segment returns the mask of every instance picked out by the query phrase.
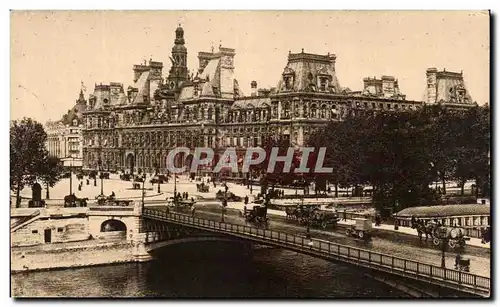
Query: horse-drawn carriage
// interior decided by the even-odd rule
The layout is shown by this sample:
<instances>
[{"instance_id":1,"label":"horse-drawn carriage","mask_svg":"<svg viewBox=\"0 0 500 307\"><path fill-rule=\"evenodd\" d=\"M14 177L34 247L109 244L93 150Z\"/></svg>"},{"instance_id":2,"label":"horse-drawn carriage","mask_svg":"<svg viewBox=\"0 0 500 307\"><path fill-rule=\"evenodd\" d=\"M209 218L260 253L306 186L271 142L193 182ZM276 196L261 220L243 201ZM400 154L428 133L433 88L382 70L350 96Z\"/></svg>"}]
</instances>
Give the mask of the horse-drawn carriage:
<instances>
[{"instance_id":1,"label":"horse-drawn carriage","mask_svg":"<svg viewBox=\"0 0 500 307\"><path fill-rule=\"evenodd\" d=\"M103 205L107 205L111 202L113 202L115 201L115 197L114 192L109 196L101 195L96 196L97 204L103 206Z\"/></svg>"},{"instance_id":2,"label":"horse-drawn carriage","mask_svg":"<svg viewBox=\"0 0 500 307\"><path fill-rule=\"evenodd\" d=\"M133 184L132 182L133 189L141 189L141 184L144 183L145 179L144 178L140 176L136 176L134 179Z\"/></svg>"},{"instance_id":3,"label":"horse-drawn carriage","mask_svg":"<svg viewBox=\"0 0 500 307\"><path fill-rule=\"evenodd\" d=\"M101 172L99 176L99 179L110 179L110 173L108 172Z\"/></svg>"},{"instance_id":4,"label":"horse-drawn carriage","mask_svg":"<svg viewBox=\"0 0 500 307\"><path fill-rule=\"evenodd\" d=\"M287 219L296 220L301 225L305 225L309 223L314 227L320 227L324 229L329 226L336 227L337 223L339 219L338 214L334 212L320 209L320 205L289 205L285 207L286 217Z\"/></svg>"},{"instance_id":5,"label":"horse-drawn carriage","mask_svg":"<svg viewBox=\"0 0 500 307\"><path fill-rule=\"evenodd\" d=\"M73 194L72 194L64 197L64 207L87 207L87 204L88 198L79 198Z\"/></svg>"},{"instance_id":6,"label":"horse-drawn carriage","mask_svg":"<svg viewBox=\"0 0 500 307\"><path fill-rule=\"evenodd\" d=\"M155 175L150 181L151 184L156 184L158 183L163 184L167 182L168 182L167 176L165 175Z\"/></svg>"},{"instance_id":7,"label":"horse-drawn carriage","mask_svg":"<svg viewBox=\"0 0 500 307\"><path fill-rule=\"evenodd\" d=\"M122 173L124 174L120 174L120 180L125 181L130 181L131 179L131 175L127 173Z\"/></svg>"},{"instance_id":8,"label":"horse-drawn carriage","mask_svg":"<svg viewBox=\"0 0 500 307\"><path fill-rule=\"evenodd\" d=\"M434 221L425 222L422 220L416 220L412 222L411 227L417 230L420 240L425 233L426 238L426 242L429 237L433 240L432 241L435 246L440 246L443 242L444 239L451 248L455 248L457 246L463 247L467 244L465 243L471 239L467 236L464 228L454 226L453 227L441 225Z\"/></svg>"},{"instance_id":9,"label":"horse-drawn carriage","mask_svg":"<svg viewBox=\"0 0 500 307\"><path fill-rule=\"evenodd\" d=\"M361 239L366 239L370 237L371 236L372 224L371 219L358 218L354 219L355 223L346 229L346 235Z\"/></svg>"},{"instance_id":10,"label":"horse-drawn carriage","mask_svg":"<svg viewBox=\"0 0 500 307\"><path fill-rule=\"evenodd\" d=\"M97 171L93 170L91 172L90 170L88 177L89 175L89 179L96 179L97 175Z\"/></svg>"},{"instance_id":11,"label":"horse-drawn carriage","mask_svg":"<svg viewBox=\"0 0 500 307\"><path fill-rule=\"evenodd\" d=\"M180 212L186 213L188 212L192 212L194 205L195 207L196 202L193 200L179 199L175 200L174 197L169 197L171 198L167 198L167 206L175 209L175 211Z\"/></svg>"},{"instance_id":12,"label":"horse-drawn carriage","mask_svg":"<svg viewBox=\"0 0 500 307\"><path fill-rule=\"evenodd\" d=\"M231 192L228 191L227 193L224 192L219 190L216 194L216 199L221 200L225 198L229 201L242 201L242 197L240 197Z\"/></svg>"},{"instance_id":13,"label":"horse-drawn carriage","mask_svg":"<svg viewBox=\"0 0 500 307\"><path fill-rule=\"evenodd\" d=\"M203 183L197 184L196 183L197 191L197 192L206 193L210 192L209 191L209 185L206 184L202 182Z\"/></svg>"},{"instance_id":14,"label":"horse-drawn carriage","mask_svg":"<svg viewBox=\"0 0 500 307\"><path fill-rule=\"evenodd\" d=\"M262 224L263 223L267 224L268 223L267 212L267 207L260 205L254 205L251 210L246 210L244 213L245 220L252 223Z\"/></svg>"}]
</instances>

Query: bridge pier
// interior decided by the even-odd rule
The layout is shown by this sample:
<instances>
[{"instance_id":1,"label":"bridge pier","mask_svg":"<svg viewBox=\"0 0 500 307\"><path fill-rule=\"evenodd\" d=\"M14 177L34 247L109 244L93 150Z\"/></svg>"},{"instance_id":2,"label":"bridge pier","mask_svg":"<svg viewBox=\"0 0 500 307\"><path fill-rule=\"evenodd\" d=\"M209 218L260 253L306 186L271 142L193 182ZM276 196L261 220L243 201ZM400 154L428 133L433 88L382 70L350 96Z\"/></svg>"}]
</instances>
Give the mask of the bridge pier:
<instances>
[{"instance_id":1,"label":"bridge pier","mask_svg":"<svg viewBox=\"0 0 500 307\"><path fill-rule=\"evenodd\" d=\"M147 242L146 241L146 233L137 233L135 239L132 244L133 244L133 257L135 262L144 262L152 260L153 258L148 252L146 246Z\"/></svg>"}]
</instances>

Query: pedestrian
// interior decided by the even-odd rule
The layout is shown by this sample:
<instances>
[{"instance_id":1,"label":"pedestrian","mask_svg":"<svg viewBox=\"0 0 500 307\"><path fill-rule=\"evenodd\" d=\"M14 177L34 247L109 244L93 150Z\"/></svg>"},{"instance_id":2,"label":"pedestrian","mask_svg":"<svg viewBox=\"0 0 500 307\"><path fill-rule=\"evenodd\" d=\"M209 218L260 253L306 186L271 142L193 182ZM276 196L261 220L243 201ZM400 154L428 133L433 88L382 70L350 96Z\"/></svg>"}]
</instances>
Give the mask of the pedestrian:
<instances>
[{"instance_id":1,"label":"pedestrian","mask_svg":"<svg viewBox=\"0 0 500 307\"><path fill-rule=\"evenodd\" d=\"M196 216L195 215L196 208L195 207L193 203L192 208L192 217Z\"/></svg>"},{"instance_id":2,"label":"pedestrian","mask_svg":"<svg viewBox=\"0 0 500 307\"><path fill-rule=\"evenodd\" d=\"M346 209L344 209L343 214L343 221L346 221L347 220L347 216Z\"/></svg>"},{"instance_id":3,"label":"pedestrian","mask_svg":"<svg viewBox=\"0 0 500 307\"><path fill-rule=\"evenodd\" d=\"M457 254L455 260L455 269L458 270L459 270L460 266L461 256L460 254Z\"/></svg>"},{"instance_id":4,"label":"pedestrian","mask_svg":"<svg viewBox=\"0 0 500 307\"><path fill-rule=\"evenodd\" d=\"M249 200L248 196L245 196L244 200L244 204L247 205Z\"/></svg>"}]
</instances>

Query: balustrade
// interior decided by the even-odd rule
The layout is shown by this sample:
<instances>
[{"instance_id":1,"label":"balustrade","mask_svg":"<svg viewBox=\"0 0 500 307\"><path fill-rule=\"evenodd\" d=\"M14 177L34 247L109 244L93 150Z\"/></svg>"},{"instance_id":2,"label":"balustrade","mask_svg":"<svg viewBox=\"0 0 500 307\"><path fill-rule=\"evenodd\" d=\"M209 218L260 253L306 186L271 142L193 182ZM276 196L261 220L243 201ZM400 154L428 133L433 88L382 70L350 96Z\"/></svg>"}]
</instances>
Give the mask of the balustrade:
<instances>
[{"instance_id":1,"label":"balustrade","mask_svg":"<svg viewBox=\"0 0 500 307\"><path fill-rule=\"evenodd\" d=\"M383 254L371 251L317 239L306 239L305 237L278 231L209 220L176 213L168 213L164 210L152 209L144 209L144 217L195 226L199 228L204 228L223 233L230 233L242 237L253 237L272 241L277 244L307 251L318 255L327 256L347 261L351 263L354 262L360 265L376 268L385 271L390 271L394 273L406 273L403 275L416 275L420 278L426 278L468 288L478 289L484 292L489 292L490 288L490 278L480 276L465 272L440 267L428 264Z\"/></svg>"}]
</instances>

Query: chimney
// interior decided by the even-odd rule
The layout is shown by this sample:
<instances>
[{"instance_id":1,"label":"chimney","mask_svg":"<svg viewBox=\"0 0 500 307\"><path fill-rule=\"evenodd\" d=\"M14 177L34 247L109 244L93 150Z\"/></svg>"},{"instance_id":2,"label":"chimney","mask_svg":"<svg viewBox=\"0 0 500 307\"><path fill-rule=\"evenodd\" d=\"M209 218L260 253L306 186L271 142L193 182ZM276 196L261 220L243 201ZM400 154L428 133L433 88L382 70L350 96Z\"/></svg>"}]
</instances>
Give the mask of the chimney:
<instances>
[{"instance_id":1,"label":"chimney","mask_svg":"<svg viewBox=\"0 0 500 307\"><path fill-rule=\"evenodd\" d=\"M257 90L257 83L256 81L252 81L251 84L251 96L254 97L252 96L256 96L258 95Z\"/></svg>"}]
</instances>

